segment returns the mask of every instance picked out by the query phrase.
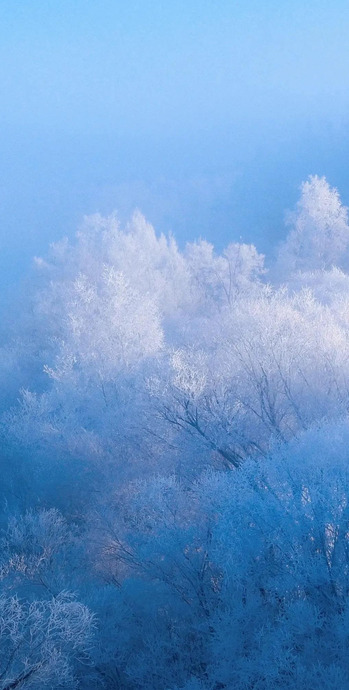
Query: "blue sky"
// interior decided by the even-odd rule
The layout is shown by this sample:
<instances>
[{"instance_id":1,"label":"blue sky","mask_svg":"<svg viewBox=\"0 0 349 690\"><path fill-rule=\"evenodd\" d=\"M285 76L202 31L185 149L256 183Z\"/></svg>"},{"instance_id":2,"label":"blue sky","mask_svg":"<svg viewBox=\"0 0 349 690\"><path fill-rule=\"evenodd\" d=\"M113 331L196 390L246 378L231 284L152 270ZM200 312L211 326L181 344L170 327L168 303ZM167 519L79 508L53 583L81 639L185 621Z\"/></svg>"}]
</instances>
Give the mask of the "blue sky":
<instances>
[{"instance_id":1,"label":"blue sky","mask_svg":"<svg viewBox=\"0 0 349 690\"><path fill-rule=\"evenodd\" d=\"M294 204L300 182L311 173L325 174L331 183L339 186L343 199L349 204L348 142L349 86L349 3L339 0L277 2L273 0L166 0L0 0L0 140L2 152L0 167L0 269L3 287L17 279L29 267L31 255L44 252L48 243L66 233L72 234L83 214L98 211L106 213L116 208L124 218L138 205L159 230L173 230L181 243L200 234L220 245L232 240L254 241L265 250L282 235L283 208Z\"/></svg>"}]
</instances>

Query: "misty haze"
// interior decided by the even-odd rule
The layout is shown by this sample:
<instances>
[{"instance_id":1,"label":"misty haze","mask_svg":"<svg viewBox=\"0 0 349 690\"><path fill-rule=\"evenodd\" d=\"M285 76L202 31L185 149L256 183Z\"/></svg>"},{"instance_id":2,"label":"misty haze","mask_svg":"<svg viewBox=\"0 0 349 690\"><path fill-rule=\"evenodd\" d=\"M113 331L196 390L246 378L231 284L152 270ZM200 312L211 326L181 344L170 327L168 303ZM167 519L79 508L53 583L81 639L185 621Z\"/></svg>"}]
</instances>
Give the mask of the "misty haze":
<instances>
[{"instance_id":1,"label":"misty haze","mask_svg":"<svg viewBox=\"0 0 349 690\"><path fill-rule=\"evenodd\" d=\"M348 48L349 6L343 0L294 2L282 7L275 1L147 0L3 1L0 8L1 177L0 186L0 384L0 690L346 690L349 686L349 298Z\"/></svg>"}]
</instances>

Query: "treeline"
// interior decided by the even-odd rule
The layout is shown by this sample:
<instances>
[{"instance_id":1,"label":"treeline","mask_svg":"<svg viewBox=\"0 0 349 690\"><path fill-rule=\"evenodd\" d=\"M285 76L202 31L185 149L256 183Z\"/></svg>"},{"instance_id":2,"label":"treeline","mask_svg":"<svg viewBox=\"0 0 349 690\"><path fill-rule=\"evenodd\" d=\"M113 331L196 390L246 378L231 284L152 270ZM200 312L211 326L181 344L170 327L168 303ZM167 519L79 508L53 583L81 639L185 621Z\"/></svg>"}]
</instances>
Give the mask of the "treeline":
<instances>
[{"instance_id":1,"label":"treeline","mask_svg":"<svg viewBox=\"0 0 349 690\"><path fill-rule=\"evenodd\" d=\"M123 230L115 217L88 217L73 243L66 240L51 247L47 259L36 259L33 275L3 330L0 369L2 387L0 428L2 439L0 505L0 690L63 688L138 690L301 690L343 690L348 681L349 606L349 476L348 453L349 429L349 228L346 208L324 178L312 177L302 185L298 207L287 219L289 235L268 262L250 245L232 244L220 255L205 241L189 244L181 252L172 237L158 236L139 213Z\"/></svg>"}]
</instances>

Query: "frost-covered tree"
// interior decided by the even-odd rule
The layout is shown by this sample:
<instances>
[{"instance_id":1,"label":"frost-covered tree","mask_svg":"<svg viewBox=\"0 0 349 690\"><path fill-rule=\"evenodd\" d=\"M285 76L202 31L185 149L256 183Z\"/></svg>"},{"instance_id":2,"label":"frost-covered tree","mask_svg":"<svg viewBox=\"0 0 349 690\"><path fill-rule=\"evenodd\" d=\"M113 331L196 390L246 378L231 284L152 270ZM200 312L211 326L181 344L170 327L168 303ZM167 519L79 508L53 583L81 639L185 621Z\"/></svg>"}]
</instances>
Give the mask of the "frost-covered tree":
<instances>
[{"instance_id":1,"label":"frost-covered tree","mask_svg":"<svg viewBox=\"0 0 349 690\"><path fill-rule=\"evenodd\" d=\"M45 596L56 596L63 590L70 588L75 588L79 575L78 559L81 564L81 553L79 553L79 531L76 525L70 524L56 508L51 509L31 510L21 515L10 515L2 532L0 540L0 578L1 586L11 592L15 591L27 596L31 592Z\"/></svg>"},{"instance_id":2,"label":"frost-covered tree","mask_svg":"<svg viewBox=\"0 0 349 690\"><path fill-rule=\"evenodd\" d=\"M15 595L10 597L0 595L0 690L12 690L16 688L32 688L36 690L65 687L70 689L78 686L78 679L74 676L73 665L74 659L84 661L90 642L91 616L86 607L75 601L71 595L62 594L53 599L27 602L20 601Z\"/></svg>"},{"instance_id":3,"label":"frost-covered tree","mask_svg":"<svg viewBox=\"0 0 349 690\"><path fill-rule=\"evenodd\" d=\"M348 324L343 299L337 307L325 305L315 299L308 289L292 296L285 290L273 291L266 287L256 295L238 300L232 307L211 317L191 339L191 344L174 350L170 355L166 389L159 383L158 390L159 417L190 439L201 452L206 449L220 466L237 467L250 454L265 454L272 442L288 440L299 431L322 419L333 418L345 414L348 407L348 346Z\"/></svg>"},{"instance_id":4,"label":"frost-covered tree","mask_svg":"<svg viewBox=\"0 0 349 690\"><path fill-rule=\"evenodd\" d=\"M78 678L83 667L89 668L93 626L93 616L85 605L78 601L75 595L64 589L64 585L73 583L74 559L72 533L63 517L55 509L31 512L17 518L11 517L1 539L0 570L0 690L9 690L15 688L73 688L78 686Z\"/></svg>"},{"instance_id":5,"label":"frost-covered tree","mask_svg":"<svg viewBox=\"0 0 349 690\"><path fill-rule=\"evenodd\" d=\"M324 179L315 177L304 183L288 238L269 274L254 246L232 243L220 254L203 239L180 250L172 237L158 236L138 212L124 229L115 216L87 218L74 241L55 244L46 259L37 259L35 275L1 345L0 375L3 389L0 428L2 441L0 503L0 690L14 688L75 687L132 690L271 690L322 687L326 690L343 690L348 676L348 510L349 308L347 211Z\"/></svg>"},{"instance_id":6,"label":"frost-covered tree","mask_svg":"<svg viewBox=\"0 0 349 690\"><path fill-rule=\"evenodd\" d=\"M109 587L116 587L109 600L119 610L118 626L113 625L103 602L103 646L107 645L110 668L137 689L199 687L206 690L259 687L267 690L316 687L318 683L327 690L344 688L349 670L346 649L348 642L348 479L347 462L348 422L307 433L262 461L245 463L243 470L234 474L209 471L189 487L175 480L154 480L138 486L122 506L116 496L113 510L102 520L103 538L97 566L110 576Z\"/></svg>"},{"instance_id":7,"label":"frost-covered tree","mask_svg":"<svg viewBox=\"0 0 349 690\"><path fill-rule=\"evenodd\" d=\"M230 245L222 256L216 256L212 246L204 242L189 245L182 255L172 239L157 238L153 229L137 214L123 231L113 216L107 219L96 217L87 220L74 245L65 242L54 246L48 259L37 261L38 283L30 298L32 320L38 324L36 330L43 344L38 347L33 342L33 323L28 334L28 359L33 359L33 350L41 361L40 384L22 389L20 405L4 415L3 423L12 446L29 449L44 460L47 454L62 458L74 456L75 461L91 464L94 457L101 473L118 459L118 476L123 465L126 475L137 464L136 474L144 464L146 474L151 467L160 470L164 448L177 447L177 451L165 461L166 465L177 463L182 443L173 437L173 429L166 425L154 433L157 404L155 389L163 390L167 385L164 377L169 361L174 360L173 348L204 336L209 318L213 321L225 310L233 308L238 301L260 292L263 273L263 259L254 248L246 245ZM205 337L209 346L212 328ZM18 357L23 357L21 344Z\"/></svg>"},{"instance_id":8,"label":"frost-covered tree","mask_svg":"<svg viewBox=\"0 0 349 690\"><path fill-rule=\"evenodd\" d=\"M335 265L348 270L349 264L349 256L348 251L349 239L348 208L342 205L338 191L330 186L324 177L312 176L301 185L301 197L297 204L295 212L288 215L288 223L290 231L286 241L280 249L279 256L279 267L282 278L289 273L298 271L329 270Z\"/></svg>"},{"instance_id":9,"label":"frost-covered tree","mask_svg":"<svg viewBox=\"0 0 349 690\"><path fill-rule=\"evenodd\" d=\"M312 273L311 243L307 250L283 248L306 265L309 272L290 276L290 289L276 289L266 283L263 259L252 246L232 244L219 256L207 242L191 243L182 254L172 239L159 238L138 213L123 231L114 216L104 219L98 216L87 219L74 244L64 242L53 247L48 260L37 261L39 286L31 293L31 324L28 336L28 362L24 356L24 372L35 350L41 369L39 383L21 391L20 403L2 416L6 439L22 454L23 447L40 459L39 473L47 455L60 458L57 472L68 476L72 458L78 472L110 481L112 467L117 467L118 482L154 471L192 471L193 457L200 458L200 468L207 466L237 467L251 454L265 454L275 440L283 441L318 420L344 414L348 403L348 333L344 307L346 296L343 272L338 269ZM338 195L320 178L312 178L304 186L292 237L307 235L309 242L319 242L325 252L344 245L346 211L339 203ZM331 297L326 286L337 271ZM324 237L333 231L338 234L337 243ZM33 344L34 333L39 333L40 346ZM22 344L17 355L23 359Z\"/></svg>"}]
</instances>

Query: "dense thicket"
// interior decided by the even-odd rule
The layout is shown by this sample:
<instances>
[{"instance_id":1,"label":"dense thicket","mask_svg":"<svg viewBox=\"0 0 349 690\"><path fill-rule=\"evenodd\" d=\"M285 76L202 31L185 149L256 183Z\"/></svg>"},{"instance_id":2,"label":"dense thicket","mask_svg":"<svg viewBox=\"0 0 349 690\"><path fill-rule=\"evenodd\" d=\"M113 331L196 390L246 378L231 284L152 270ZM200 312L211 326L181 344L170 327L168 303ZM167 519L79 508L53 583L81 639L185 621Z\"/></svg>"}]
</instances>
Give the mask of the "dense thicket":
<instances>
[{"instance_id":1,"label":"dense thicket","mask_svg":"<svg viewBox=\"0 0 349 690\"><path fill-rule=\"evenodd\" d=\"M88 217L72 245L67 240L52 246L47 259L37 259L33 276L5 329L1 351L2 408L0 421L2 438L0 505L0 689L99 688L130 690L203 690L344 689L349 678L349 455L349 229L347 211L324 178L312 177L302 185L300 202L288 219L289 235L268 265L252 245L232 244L219 256L206 241L189 244L180 252L173 238L159 237L138 212L124 230L115 217Z\"/></svg>"}]
</instances>

